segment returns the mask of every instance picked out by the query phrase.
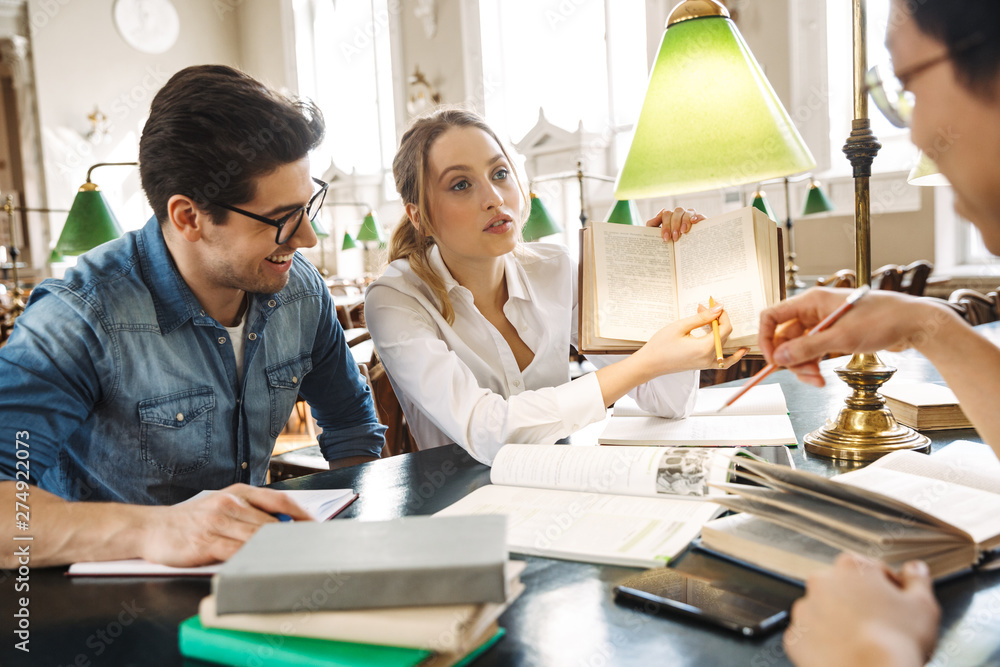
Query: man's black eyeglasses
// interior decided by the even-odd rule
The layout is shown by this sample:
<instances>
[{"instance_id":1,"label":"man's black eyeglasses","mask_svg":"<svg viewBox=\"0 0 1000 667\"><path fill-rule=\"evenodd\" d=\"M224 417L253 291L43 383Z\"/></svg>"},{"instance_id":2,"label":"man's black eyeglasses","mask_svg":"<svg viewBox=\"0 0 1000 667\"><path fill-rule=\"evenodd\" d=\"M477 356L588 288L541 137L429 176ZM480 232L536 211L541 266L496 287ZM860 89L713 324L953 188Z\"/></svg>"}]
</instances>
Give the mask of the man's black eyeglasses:
<instances>
[{"instance_id":1,"label":"man's black eyeglasses","mask_svg":"<svg viewBox=\"0 0 1000 667\"><path fill-rule=\"evenodd\" d=\"M296 209L278 219L272 219L232 206L219 202L212 201L208 202L227 210L241 214L263 223L277 228L275 243L280 245L288 241L297 231L304 217L308 217L310 221L314 220L322 208L329 184L317 178L311 178L321 188L315 192L306 205Z\"/></svg>"}]
</instances>

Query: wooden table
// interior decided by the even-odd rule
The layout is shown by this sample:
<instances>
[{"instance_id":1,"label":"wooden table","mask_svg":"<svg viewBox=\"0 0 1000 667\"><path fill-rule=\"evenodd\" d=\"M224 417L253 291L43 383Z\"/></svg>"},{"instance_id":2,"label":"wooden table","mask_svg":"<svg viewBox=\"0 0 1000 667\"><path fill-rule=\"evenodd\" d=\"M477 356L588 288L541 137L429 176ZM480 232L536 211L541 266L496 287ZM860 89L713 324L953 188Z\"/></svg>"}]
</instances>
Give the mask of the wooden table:
<instances>
[{"instance_id":1,"label":"wooden table","mask_svg":"<svg viewBox=\"0 0 1000 667\"><path fill-rule=\"evenodd\" d=\"M523 579L528 589L500 619L508 633L505 639L475 662L478 666L537 665L545 667L623 665L745 665L764 666L788 664L780 646L780 633L756 641L688 622L648 616L614 604L611 591L616 582L637 570L529 557ZM66 579L61 568L30 571L31 653L29 657L13 650L14 573L0 573L0 665L198 665L182 661L177 651L177 623L196 612L199 600L208 593L208 580L192 578L162 579ZM284 488L354 488L361 496L346 512L346 517L378 521L411 514L431 514L489 482L489 469L473 460L457 445L395 457L345 469L320 473L278 484ZM1000 612L1000 574L980 573L940 585L937 592L944 610L944 634L940 649L948 664L1000 664L1000 634L996 613ZM784 371L768 379L783 386L798 439L834 414L848 388L835 379L821 390L800 384ZM690 553L678 561L678 568L743 582L748 586L784 586L780 582L705 555ZM937 380L936 372L915 354L885 355L899 364L899 376L911 379ZM798 467L832 475L837 469L828 461L810 457L800 447L793 452ZM974 430L932 432L933 448L957 439L977 440ZM823 362L825 372L845 360Z\"/></svg>"}]
</instances>

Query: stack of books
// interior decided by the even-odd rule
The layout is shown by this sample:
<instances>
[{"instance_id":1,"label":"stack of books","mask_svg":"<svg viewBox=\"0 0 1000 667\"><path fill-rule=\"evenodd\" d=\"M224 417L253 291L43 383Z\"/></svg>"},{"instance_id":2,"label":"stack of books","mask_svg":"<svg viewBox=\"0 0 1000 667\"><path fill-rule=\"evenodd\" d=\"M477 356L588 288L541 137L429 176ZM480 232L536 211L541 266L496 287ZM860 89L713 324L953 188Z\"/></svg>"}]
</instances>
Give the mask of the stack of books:
<instances>
[{"instance_id":1,"label":"stack of books","mask_svg":"<svg viewBox=\"0 0 1000 667\"><path fill-rule=\"evenodd\" d=\"M411 517L383 522L282 523L265 525L212 578L212 593L202 601L197 615L180 624L180 651L184 656L225 665L293 664L298 665L415 665L441 667L466 664L493 645L504 633L495 620L524 589L519 577L525 563L507 561L505 517Z\"/></svg>"}]
</instances>

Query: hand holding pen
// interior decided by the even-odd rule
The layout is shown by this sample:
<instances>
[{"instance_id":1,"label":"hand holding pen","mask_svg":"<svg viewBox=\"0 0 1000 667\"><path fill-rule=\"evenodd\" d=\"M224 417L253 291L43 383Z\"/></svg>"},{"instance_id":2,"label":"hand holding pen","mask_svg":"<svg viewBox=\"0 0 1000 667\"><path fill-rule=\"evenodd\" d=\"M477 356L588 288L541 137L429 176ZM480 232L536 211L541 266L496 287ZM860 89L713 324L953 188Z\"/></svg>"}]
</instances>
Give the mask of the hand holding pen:
<instances>
[{"instance_id":1,"label":"hand holding pen","mask_svg":"<svg viewBox=\"0 0 1000 667\"><path fill-rule=\"evenodd\" d=\"M761 348L767 358L773 360L753 377L725 403L724 407L728 407L771 373L778 369L783 360L781 354L775 354L776 347L774 343L775 338L793 338L797 336L786 336L789 328L798 326L800 335L813 336L822 332L834 323L870 291L869 286L864 285L850 293L842 303L819 321L816 325L803 331L801 320L797 317L782 320L780 312L782 308L795 307L795 303L785 302L762 313L759 339ZM818 367L815 375L822 385L822 377L818 375Z\"/></svg>"}]
</instances>

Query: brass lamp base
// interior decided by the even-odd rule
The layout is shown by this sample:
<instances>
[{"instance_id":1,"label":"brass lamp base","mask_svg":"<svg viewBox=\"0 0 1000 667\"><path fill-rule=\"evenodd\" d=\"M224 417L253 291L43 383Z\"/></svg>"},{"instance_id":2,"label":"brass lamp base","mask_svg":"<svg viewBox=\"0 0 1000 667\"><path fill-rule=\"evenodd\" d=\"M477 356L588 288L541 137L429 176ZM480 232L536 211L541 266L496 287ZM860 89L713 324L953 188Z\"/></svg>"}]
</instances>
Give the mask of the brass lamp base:
<instances>
[{"instance_id":1,"label":"brass lamp base","mask_svg":"<svg viewBox=\"0 0 1000 667\"><path fill-rule=\"evenodd\" d=\"M887 366L874 354L854 355L847 367L834 369L838 376L852 388L853 393L845 399L846 405L834 419L828 421L825 426L805 436L804 441L805 450L812 454L834 459L854 461L871 461L894 451L909 450L928 452L930 448L930 439L905 426L898 423L884 404L884 399L876 392L896 371L895 367Z\"/></svg>"}]
</instances>

